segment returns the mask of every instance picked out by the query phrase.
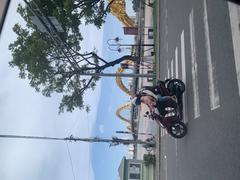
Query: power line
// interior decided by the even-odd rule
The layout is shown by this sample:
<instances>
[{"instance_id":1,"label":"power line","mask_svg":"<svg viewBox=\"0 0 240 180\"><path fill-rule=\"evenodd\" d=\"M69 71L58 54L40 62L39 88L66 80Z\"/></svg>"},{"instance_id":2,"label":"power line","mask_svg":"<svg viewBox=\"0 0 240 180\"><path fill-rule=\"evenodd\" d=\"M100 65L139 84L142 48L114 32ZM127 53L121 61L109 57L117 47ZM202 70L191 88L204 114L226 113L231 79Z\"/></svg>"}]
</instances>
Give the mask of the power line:
<instances>
[{"instance_id":1,"label":"power line","mask_svg":"<svg viewBox=\"0 0 240 180\"><path fill-rule=\"evenodd\" d=\"M90 151L89 152L88 165L88 171L87 180L89 180L89 179L90 175L89 177L90 171ZM88 127L88 136L90 136L89 132L90 130L90 126L89 113L87 113L87 117ZM89 148L90 149L90 145Z\"/></svg>"},{"instance_id":2,"label":"power line","mask_svg":"<svg viewBox=\"0 0 240 180\"><path fill-rule=\"evenodd\" d=\"M66 143L68 154L70 162L72 172L73 176L73 179L76 180L76 179L73 166L73 162L71 156L71 154L69 148L68 143L69 142L65 141Z\"/></svg>"}]
</instances>

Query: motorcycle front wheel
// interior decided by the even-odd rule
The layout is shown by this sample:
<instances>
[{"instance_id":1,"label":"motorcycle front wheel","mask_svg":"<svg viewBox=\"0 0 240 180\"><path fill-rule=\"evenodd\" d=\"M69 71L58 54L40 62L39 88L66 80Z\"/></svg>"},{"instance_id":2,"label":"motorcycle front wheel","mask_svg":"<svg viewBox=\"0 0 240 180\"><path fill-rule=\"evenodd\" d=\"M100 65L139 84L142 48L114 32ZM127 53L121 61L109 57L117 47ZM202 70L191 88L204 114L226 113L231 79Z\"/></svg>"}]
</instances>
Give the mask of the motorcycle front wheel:
<instances>
[{"instance_id":1,"label":"motorcycle front wheel","mask_svg":"<svg viewBox=\"0 0 240 180\"><path fill-rule=\"evenodd\" d=\"M168 129L168 132L172 137L177 138L182 138L186 135L187 131L187 127L186 126L183 122L179 121L174 121L176 122L172 122Z\"/></svg>"}]
</instances>

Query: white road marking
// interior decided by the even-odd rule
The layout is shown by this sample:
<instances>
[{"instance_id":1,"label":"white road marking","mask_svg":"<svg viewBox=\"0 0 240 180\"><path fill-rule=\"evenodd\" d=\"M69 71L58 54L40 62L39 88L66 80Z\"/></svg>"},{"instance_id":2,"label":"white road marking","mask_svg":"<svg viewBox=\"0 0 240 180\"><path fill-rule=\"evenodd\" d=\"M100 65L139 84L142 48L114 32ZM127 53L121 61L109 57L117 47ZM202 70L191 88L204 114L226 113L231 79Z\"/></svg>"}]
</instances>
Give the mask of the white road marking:
<instances>
[{"instance_id":1,"label":"white road marking","mask_svg":"<svg viewBox=\"0 0 240 180\"><path fill-rule=\"evenodd\" d=\"M168 54L168 44L167 40L168 30L168 9L166 7L166 1L164 2L165 6L165 14L164 12L165 23L166 23L164 28L165 30L165 41L166 39L165 45L165 49Z\"/></svg>"},{"instance_id":2,"label":"white road marking","mask_svg":"<svg viewBox=\"0 0 240 180\"><path fill-rule=\"evenodd\" d=\"M165 36L169 35L168 34L168 25L166 23L165 30Z\"/></svg>"},{"instance_id":3,"label":"white road marking","mask_svg":"<svg viewBox=\"0 0 240 180\"><path fill-rule=\"evenodd\" d=\"M165 154L164 158L165 162L165 176L166 180L168 179L168 174L167 161L167 156Z\"/></svg>"},{"instance_id":4,"label":"white road marking","mask_svg":"<svg viewBox=\"0 0 240 180\"><path fill-rule=\"evenodd\" d=\"M178 153L177 140L176 138L175 140L175 149L176 147L175 151L176 149L175 156L176 154L176 159L177 161Z\"/></svg>"},{"instance_id":5,"label":"white road marking","mask_svg":"<svg viewBox=\"0 0 240 180\"><path fill-rule=\"evenodd\" d=\"M200 115L200 110L199 97L198 80L197 60L196 53L196 47L195 34L194 17L194 12L192 8L190 15L189 16L190 34L190 39L191 51L191 55L192 73L193 92L194 98L193 96L194 106L194 119L198 118Z\"/></svg>"},{"instance_id":6,"label":"white road marking","mask_svg":"<svg viewBox=\"0 0 240 180\"><path fill-rule=\"evenodd\" d=\"M181 34L181 58L182 72L182 80L185 84L186 82L186 65L185 50L185 40L184 29Z\"/></svg>"},{"instance_id":7,"label":"white road marking","mask_svg":"<svg viewBox=\"0 0 240 180\"><path fill-rule=\"evenodd\" d=\"M171 77L174 77L174 73L173 62L173 58L171 61Z\"/></svg>"},{"instance_id":8,"label":"white road marking","mask_svg":"<svg viewBox=\"0 0 240 180\"><path fill-rule=\"evenodd\" d=\"M167 60L167 78L170 78L170 71L169 66L169 62Z\"/></svg>"},{"instance_id":9,"label":"white road marking","mask_svg":"<svg viewBox=\"0 0 240 180\"><path fill-rule=\"evenodd\" d=\"M168 9L166 7L165 12L165 19L169 18L168 17Z\"/></svg>"},{"instance_id":10,"label":"white road marking","mask_svg":"<svg viewBox=\"0 0 240 180\"><path fill-rule=\"evenodd\" d=\"M240 21L240 8L236 4L229 2L228 1L228 5L230 17L231 26L232 36L234 52L235 64L237 76L238 85L239 95L240 97L240 49L240 31L239 27Z\"/></svg>"},{"instance_id":11,"label":"white road marking","mask_svg":"<svg viewBox=\"0 0 240 180\"><path fill-rule=\"evenodd\" d=\"M217 81L216 68L216 61L212 61L211 50L210 40L209 29L208 16L207 9L207 5L206 0L204 0L204 28L206 51L207 58L208 72L209 93L210 99L210 104L211 110L217 109L220 105L219 91L217 87L218 83Z\"/></svg>"},{"instance_id":12,"label":"white road marking","mask_svg":"<svg viewBox=\"0 0 240 180\"><path fill-rule=\"evenodd\" d=\"M165 28L165 36L169 35L168 34L168 25L167 21L168 17L168 9L166 7L165 12L165 19L166 23Z\"/></svg>"},{"instance_id":13,"label":"white road marking","mask_svg":"<svg viewBox=\"0 0 240 180\"><path fill-rule=\"evenodd\" d=\"M186 83L186 64L185 49L185 40L184 29L181 34L181 60L182 76L182 81L186 84L184 85L188 85ZM185 88L185 91L183 95L183 108L184 122L188 122L187 109L188 105L187 107L187 88Z\"/></svg>"},{"instance_id":14,"label":"white road marking","mask_svg":"<svg viewBox=\"0 0 240 180\"><path fill-rule=\"evenodd\" d=\"M175 77L178 78L179 78L178 67L178 47L176 47L175 50Z\"/></svg>"},{"instance_id":15,"label":"white road marking","mask_svg":"<svg viewBox=\"0 0 240 180\"><path fill-rule=\"evenodd\" d=\"M176 170L178 170L178 150L177 139L175 139L175 154L176 166Z\"/></svg>"},{"instance_id":16,"label":"white road marking","mask_svg":"<svg viewBox=\"0 0 240 180\"><path fill-rule=\"evenodd\" d=\"M165 136L167 133L166 129L161 128L161 137Z\"/></svg>"}]
</instances>

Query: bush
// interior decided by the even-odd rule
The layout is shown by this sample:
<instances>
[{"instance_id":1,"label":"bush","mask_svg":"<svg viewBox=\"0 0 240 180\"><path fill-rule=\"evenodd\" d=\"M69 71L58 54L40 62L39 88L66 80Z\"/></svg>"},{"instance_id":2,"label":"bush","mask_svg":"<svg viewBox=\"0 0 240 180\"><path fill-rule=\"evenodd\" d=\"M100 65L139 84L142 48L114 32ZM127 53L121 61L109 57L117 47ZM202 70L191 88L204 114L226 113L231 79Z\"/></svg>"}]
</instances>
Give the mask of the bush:
<instances>
[{"instance_id":1,"label":"bush","mask_svg":"<svg viewBox=\"0 0 240 180\"><path fill-rule=\"evenodd\" d=\"M144 155L143 159L145 164L147 165L151 164L155 164L156 160L155 155L151 154L144 154Z\"/></svg>"}]
</instances>

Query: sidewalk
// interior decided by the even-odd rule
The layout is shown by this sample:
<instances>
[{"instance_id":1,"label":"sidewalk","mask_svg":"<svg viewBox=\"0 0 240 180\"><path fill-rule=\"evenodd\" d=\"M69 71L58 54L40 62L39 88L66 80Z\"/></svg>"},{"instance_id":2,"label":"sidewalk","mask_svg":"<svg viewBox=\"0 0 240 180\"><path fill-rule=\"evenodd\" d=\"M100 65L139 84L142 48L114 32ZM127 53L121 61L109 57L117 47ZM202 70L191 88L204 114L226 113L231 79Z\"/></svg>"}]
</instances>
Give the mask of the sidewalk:
<instances>
[{"instance_id":1,"label":"sidewalk","mask_svg":"<svg viewBox=\"0 0 240 180\"><path fill-rule=\"evenodd\" d=\"M154 27L154 35L155 53L155 61L156 65L155 68L156 75L156 79L160 79L160 41L160 0L155 0L154 5L153 15ZM161 175L160 177L161 155L161 128L159 128L159 133L157 137L156 138L156 155L155 153L156 158L155 175L155 180L160 180Z\"/></svg>"}]
</instances>

